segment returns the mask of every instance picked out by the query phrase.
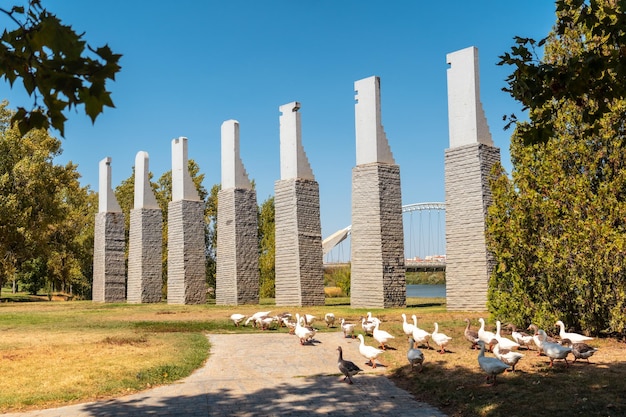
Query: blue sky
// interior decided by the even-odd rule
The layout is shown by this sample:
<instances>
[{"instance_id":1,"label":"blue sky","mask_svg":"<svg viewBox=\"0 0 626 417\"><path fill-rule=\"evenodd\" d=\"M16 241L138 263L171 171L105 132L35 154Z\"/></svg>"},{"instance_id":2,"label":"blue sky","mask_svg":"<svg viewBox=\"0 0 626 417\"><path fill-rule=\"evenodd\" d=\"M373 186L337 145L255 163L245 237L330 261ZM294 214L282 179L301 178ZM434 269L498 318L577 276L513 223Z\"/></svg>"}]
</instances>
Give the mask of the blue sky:
<instances>
[{"instance_id":1,"label":"blue sky","mask_svg":"<svg viewBox=\"0 0 626 417\"><path fill-rule=\"evenodd\" d=\"M520 106L501 89L511 68L496 66L498 56L510 49L514 36L544 38L555 21L553 0L410 1L330 0L126 1L44 0L44 6L84 36L93 47L108 44L114 52L123 54L117 81L109 85L116 108L107 108L94 125L82 111L69 113L60 163L76 162L84 184L97 191L99 160L111 156L113 186L130 176L137 151L149 152L150 168L156 178L171 168L171 139L181 136L189 138L189 157L197 161L205 175L206 189L220 182L220 125L228 118L240 121L241 156L250 178L256 180L258 204L274 194L274 182L279 179L279 106L295 100L301 103L303 145L320 187L322 233L324 237L351 223L351 170L355 166L354 81L374 75L381 77L382 120L396 163L400 166L403 204L444 200L444 151L449 145L447 112L446 53L476 45L480 59L481 97L495 145L501 148L504 163L510 173L508 154L510 131L503 131L502 115L520 111ZM32 102L18 85L11 90L8 84L0 84L0 98L8 98L11 107L30 106Z\"/></svg>"}]
</instances>

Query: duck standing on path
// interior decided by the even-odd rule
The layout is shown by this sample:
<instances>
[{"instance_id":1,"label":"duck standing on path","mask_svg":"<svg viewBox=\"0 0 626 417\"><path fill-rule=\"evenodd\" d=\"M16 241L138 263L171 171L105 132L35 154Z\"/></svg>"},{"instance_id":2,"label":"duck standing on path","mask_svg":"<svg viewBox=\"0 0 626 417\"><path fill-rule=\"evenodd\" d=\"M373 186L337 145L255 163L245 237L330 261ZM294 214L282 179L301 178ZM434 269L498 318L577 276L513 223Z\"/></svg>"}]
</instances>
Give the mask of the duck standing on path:
<instances>
[{"instance_id":1,"label":"duck standing on path","mask_svg":"<svg viewBox=\"0 0 626 417\"><path fill-rule=\"evenodd\" d=\"M585 342L594 339L591 337L585 336L581 334L570 332L565 332L565 328L564 324L561 320L557 320L556 325L560 327L559 337L562 339L569 339L573 343Z\"/></svg>"},{"instance_id":2,"label":"duck standing on path","mask_svg":"<svg viewBox=\"0 0 626 417\"><path fill-rule=\"evenodd\" d=\"M363 371L362 369L352 362L347 360L344 360L342 356L342 349L339 345L337 349L338 351L338 362L337 364L340 371L344 375L343 382L347 379L349 384L353 384L351 377Z\"/></svg>"},{"instance_id":3,"label":"duck standing on path","mask_svg":"<svg viewBox=\"0 0 626 417\"><path fill-rule=\"evenodd\" d=\"M301 345L307 343L314 337L315 333L310 327L306 327L301 325L301 318L299 314L296 314L296 324L294 332L299 339Z\"/></svg>"},{"instance_id":4,"label":"duck standing on path","mask_svg":"<svg viewBox=\"0 0 626 417\"><path fill-rule=\"evenodd\" d=\"M419 372L421 373L423 369L424 355L421 350L414 347L415 341L411 335L409 338L409 344L407 354L407 358L411 366L411 369L414 369L414 366L419 364L420 366Z\"/></svg>"},{"instance_id":5,"label":"duck standing on path","mask_svg":"<svg viewBox=\"0 0 626 417\"><path fill-rule=\"evenodd\" d=\"M365 345L363 335L359 334L358 337L360 340L359 351L362 356L369 360L368 365L372 366L372 368L376 368L376 359L380 354L384 353L384 351L373 346Z\"/></svg>"},{"instance_id":6,"label":"duck standing on path","mask_svg":"<svg viewBox=\"0 0 626 417\"><path fill-rule=\"evenodd\" d=\"M341 326L344 336L345 339L349 334L351 338L355 338L354 333L355 324L353 323L347 323L343 317L341 320Z\"/></svg>"},{"instance_id":7,"label":"duck standing on path","mask_svg":"<svg viewBox=\"0 0 626 417\"><path fill-rule=\"evenodd\" d=\"M496 358L492 357L487 357L484 355L485 351L485 344L482 340L478 342L480 348L480 352L478 356L478 362L481 369L487 373L487 377L486 380L489 385L496 385L496 375L503 373L510 366ZM493 381L489 384L490 380Z\"/></svg>"}]
</instances>

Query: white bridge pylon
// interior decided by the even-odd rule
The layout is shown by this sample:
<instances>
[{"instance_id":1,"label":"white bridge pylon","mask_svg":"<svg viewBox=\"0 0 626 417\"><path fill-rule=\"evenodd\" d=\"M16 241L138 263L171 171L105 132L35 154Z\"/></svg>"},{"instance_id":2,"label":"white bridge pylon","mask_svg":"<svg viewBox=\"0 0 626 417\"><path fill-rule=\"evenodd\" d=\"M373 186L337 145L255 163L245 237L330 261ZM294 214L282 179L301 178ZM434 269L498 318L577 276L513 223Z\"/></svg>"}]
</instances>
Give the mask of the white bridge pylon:
<instances>
[{"instance_id":1,"label":"white bridge pylon","mask_svg":"<svg viewBox=\"0 0 626 417\"><path fill-rule=\"evenodd\" d=\"M351 225L348 226L335 232L322 241L323 253L325 255L333 249L337 245L347 238L351 232ZM402 213L415 211L434 210L445 210L445 203L441 202L426 202L424 203L415 203L402 206Z\"/></svg>"}]
</instances>

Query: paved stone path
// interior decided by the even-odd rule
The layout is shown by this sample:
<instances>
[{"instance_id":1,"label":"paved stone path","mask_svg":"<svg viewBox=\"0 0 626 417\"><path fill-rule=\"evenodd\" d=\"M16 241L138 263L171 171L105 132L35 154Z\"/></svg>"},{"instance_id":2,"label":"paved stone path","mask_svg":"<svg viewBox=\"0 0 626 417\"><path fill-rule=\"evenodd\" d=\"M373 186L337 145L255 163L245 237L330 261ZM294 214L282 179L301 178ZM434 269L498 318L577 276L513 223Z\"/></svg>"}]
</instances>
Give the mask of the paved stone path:
<instances>
[{"instance_id":1,"label":"paved stone path","mask_svg":"<svg viewBox=\"0 0 626 417\"><path fill-rule=\"evenodd\" d=\"M442 412L426 404L415 401L409 393L397 387L385 375L383 366L373 369L363 364L365 360L358 352L359 339L344 339L342 332L316 334L316 344L301 346L294 335L269 333L260 334L210 335L211 355L205 366L178 383L115 399L81 404L52 409L2 415L6 417L39 417L150 416L192 417L199 416L301 416L312 415L369 417L385 416L446 417ZM353 377L354 385L344 384L337 368L337 350L340 344L343 349L345 358L358 364L365 372Z\"/></svg>"}]
</instances>

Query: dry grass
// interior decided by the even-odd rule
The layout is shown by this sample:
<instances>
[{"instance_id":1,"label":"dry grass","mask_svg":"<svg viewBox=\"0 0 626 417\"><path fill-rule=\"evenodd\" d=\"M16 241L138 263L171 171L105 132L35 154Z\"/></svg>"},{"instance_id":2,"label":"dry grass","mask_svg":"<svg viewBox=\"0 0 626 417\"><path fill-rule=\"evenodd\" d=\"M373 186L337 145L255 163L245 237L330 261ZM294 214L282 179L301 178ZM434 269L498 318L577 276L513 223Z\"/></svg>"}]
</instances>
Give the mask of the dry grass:
<instances>
[{"instance_id":1,"label":"dry grass","mask_svg":"<svg viewBox=\"0 0 626 417\"><path fill-rule=\"evenodd\" d=\"M320 319L329 311L354 322L366 314L367 309L351 309L346 298L328 298L326 307L288 308L274 306L271 300L262 300L262 304L231 307L209 305L195 306L96 304L88 302L32 303L0 304L0 412L57 405L113 396L143 389L158 383L168 383L185 375L180 357L188 355L191 368L199 366L206 355L206 340L203 335L208 332L252 332L252 327L234 328L228 317L234 312L249 314L263 310L317 315ZM396 336L389 350L380 357L386 367L386 373L395 383L411 392L420 400L440 408L450 416L483 416L488 417L524 415L555 417L563 415L602 416L626 415L626 402L622 393L626 391L626 368L624 344L613 339L595 339L592 344L600 349L592 358L591 364L577 362L566 368L561 360L551 369L546 357L522 350L525 355L516 368L516 372L499 376L497 386L487 386L477 363L477 353L463 337L464 318L469 317L476 328L478 317L484 317L492 329L493 323L483 311L469 314L446 312L443 299L408 299L408 308L368 310L383 320L381 327ZM440 331L454 337L445 354L424 349L426 359L423 373L410 371L406 358L407 343L402 331L400 313L417 314L419 327L432 331L434 321L439 324ZM320 331L336 331L323 325L319 325ZM375 344L368 335L367 344ZM195 346L190 348L190 341L196 340ZM198 352L205 355L198 360Z\"/></svg>"}]
</instances>

